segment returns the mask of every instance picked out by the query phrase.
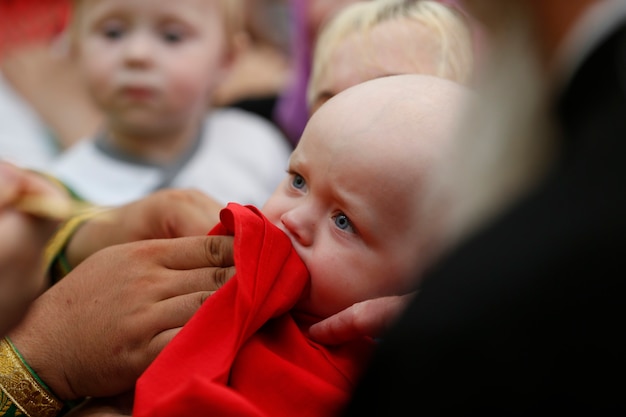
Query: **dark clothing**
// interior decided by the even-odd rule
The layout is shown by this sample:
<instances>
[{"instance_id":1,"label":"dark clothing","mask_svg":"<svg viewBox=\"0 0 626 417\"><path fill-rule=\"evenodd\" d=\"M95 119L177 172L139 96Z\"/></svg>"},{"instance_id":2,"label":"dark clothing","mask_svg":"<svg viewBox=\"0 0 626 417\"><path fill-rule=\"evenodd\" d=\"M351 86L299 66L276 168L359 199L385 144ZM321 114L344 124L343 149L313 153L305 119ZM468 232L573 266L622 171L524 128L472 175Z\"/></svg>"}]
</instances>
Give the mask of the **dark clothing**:
<instances>
[{"instance_id":1,"label":"dark clothing","mask_svg":"<svg viewBox=\"0 0 626 417\"><path fill-rule=\"evenodd\" d=\"M490 416L584 415L593 416L626 415L626 21L584 61L553 107L561 129L562 147L559 159L541 185L480 232L469 238L428 274L418 294L394 328L385 336L345 415L410 416L461 415Z\"/></svg>"}]
</instances>

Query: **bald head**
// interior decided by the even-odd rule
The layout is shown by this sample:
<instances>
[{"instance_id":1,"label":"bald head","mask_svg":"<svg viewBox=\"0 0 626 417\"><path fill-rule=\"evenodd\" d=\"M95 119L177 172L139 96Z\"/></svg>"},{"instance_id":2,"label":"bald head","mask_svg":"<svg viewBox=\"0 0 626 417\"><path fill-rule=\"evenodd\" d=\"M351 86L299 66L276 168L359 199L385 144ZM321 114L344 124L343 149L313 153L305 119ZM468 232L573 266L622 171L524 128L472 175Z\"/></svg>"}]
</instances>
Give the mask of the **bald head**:
<instances>
[{"instance_id":1,"label":"bald head","mask_svg":"<svg viewBox=\"0 0 626 417\"><path fill-rule=\"evenodd\" d=\"M315 140L333 137L332 146L349 148L353 155L359 154L364 163L372 163L384 156L387 160L379 162L415 165L417 161L430 159L442 150L452 137L465 102L471 94L468 89L457 83L433 76L412 74L385 77L371 80L344 90L326 103L312 116L302 139L304 141L311 140L310 136Z\"/></svg>"},{"instance_id":2,"label":"bald head","mask_svg":"<svg viewBox=\"0 0 626 417\"><path fill-rule=\"evenodd\" d=\"M441 234L442 224L446 222L446 214L441 206L432 211L440 174L456 135L456 127L465 103L472 95L466 87L448 80L431 76L411 74L374 79L344 90L321 106L311 118L292 157L290 166L315 166L314 170L301 169L305 177L314 171L322 176L324 181L339 194L359 196L357 205L372 215L380 225L374 229L385 229L393 232L395 236L405 236L407 246L420 252L419 260L424 264L439 252L438 238ZM394 223L387 220L392 216L397 219Z\"/></svg>"}]
</instances>

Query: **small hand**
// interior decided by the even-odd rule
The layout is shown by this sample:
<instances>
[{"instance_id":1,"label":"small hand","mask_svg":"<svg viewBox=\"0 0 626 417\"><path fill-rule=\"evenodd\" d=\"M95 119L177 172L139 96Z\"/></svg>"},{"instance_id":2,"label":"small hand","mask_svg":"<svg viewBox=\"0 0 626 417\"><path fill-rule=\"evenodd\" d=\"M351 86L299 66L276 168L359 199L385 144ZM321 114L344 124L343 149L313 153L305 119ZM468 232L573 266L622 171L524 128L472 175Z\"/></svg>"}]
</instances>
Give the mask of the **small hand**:
<instances>
[{"instance_id":1,"label":"small hand","mask_svg":"<svg viewBox=\"0 0 626 417\"><path fill-rule=\"evenodd\" d=\"M383 335L385 331L389 329L413 296L413 293L401 296L391 296L368 300L358 303L332 316L313 325L309 329L310 337L322 344L334 345L344 343L363 336L369 336L375 338Z\"/></svg>"}]
</instances>

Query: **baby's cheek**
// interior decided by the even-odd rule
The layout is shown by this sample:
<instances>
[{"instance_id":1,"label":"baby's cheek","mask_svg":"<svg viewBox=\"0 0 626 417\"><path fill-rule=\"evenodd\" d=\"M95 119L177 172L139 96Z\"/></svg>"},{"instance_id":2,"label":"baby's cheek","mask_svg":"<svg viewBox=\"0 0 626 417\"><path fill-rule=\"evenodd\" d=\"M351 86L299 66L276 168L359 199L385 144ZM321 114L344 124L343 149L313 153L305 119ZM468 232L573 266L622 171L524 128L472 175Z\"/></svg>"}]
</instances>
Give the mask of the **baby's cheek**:
<instances>
[{"instance_id":1,"label":"baby's cheek","mask_svg":"<svg viewBox=\"0 0 626 417\"><path fill-rule=\"evenodd\" d=\"M311 273L311 282L308 296L309 308L311 312L321 317L328 317L344 309L349 307L356 302L361 301L358 296L360 289L355 283L351 283L347 278L353 275L356 271L344 271L339 267L328 264L324 264L322 268L315 268Z\"/></svg>"}]
</instances>

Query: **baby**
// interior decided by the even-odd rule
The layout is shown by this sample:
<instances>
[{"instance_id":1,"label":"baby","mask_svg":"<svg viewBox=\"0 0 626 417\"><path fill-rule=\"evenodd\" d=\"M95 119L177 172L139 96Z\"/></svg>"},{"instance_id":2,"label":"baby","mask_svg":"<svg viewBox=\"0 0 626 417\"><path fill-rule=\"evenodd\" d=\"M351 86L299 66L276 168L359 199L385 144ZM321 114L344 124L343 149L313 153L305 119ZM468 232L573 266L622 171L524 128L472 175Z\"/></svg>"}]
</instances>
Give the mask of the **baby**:
<instances>
[{"instance_id":1,"label":"baby","mask_svg":"<svg viewBox=\"0 0 626 417\"><path fill-rule=\"evenodd\" d=\"M241 2L234 0L177 0L173 2L157 0L75 0L70 32L73 52L91 94L104 115L105 123L98 135L71 148L53 166L50 172L81 197L99 205L118 205L127 203L162 188L197 188L224 204L231 201L262 205L283 177L285 166L292 148L276 127L262 118L242 110L212 108L212 100L218 86L230 71L241 34Z\"/></svg>"},{"instance_id":2,"label":"baby","mask_svg":"<svg viewBox=\"0 0 626 417\"><path fill-rule=\"evenodd\" d=\"M236 276L210 298L138 380L133 416L204 415L283 416L335 416L345 403L376 342L367 337L340 346L328 347L316 343L307 336L308 326L355 303L369 298L405 293L414 289L423 271L437 253L446 210L424 211L433 192L431 176L443 162L463 99L469 94L461 85L440 78L417 75L404 75L376 79L345 90L320 108L311 118L289 162L289 174L261 210L232 203L221 214L222 222L211 233L234 235Z\"/></svg>"}]
</instances>

